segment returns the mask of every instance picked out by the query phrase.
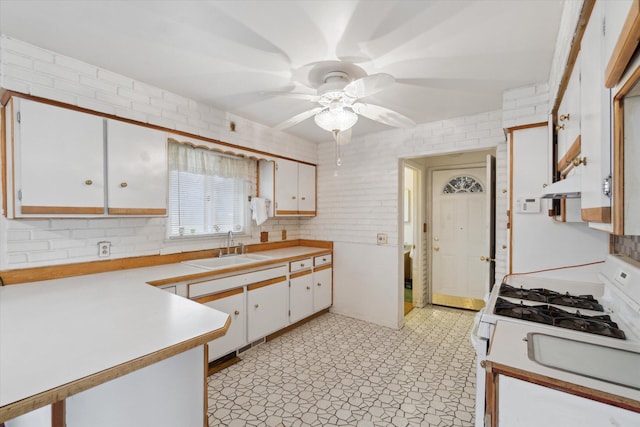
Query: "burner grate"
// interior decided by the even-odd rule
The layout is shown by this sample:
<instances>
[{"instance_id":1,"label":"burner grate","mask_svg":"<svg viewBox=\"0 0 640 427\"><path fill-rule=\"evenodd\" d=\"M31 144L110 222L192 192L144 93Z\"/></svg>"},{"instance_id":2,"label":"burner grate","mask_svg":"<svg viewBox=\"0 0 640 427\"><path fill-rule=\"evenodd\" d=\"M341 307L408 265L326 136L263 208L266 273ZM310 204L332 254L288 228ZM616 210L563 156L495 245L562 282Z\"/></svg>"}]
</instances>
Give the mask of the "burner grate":
<instances>
[{"instance_id":1,"label":"burner grate","mask_svg":"<svg viewBox=\"0 0 640 427\"><path fill-rule=\"evenodd\" d=\"M521 287L515 287L502 282L499 294L500 296L544 303L597 311L604 311L604 309L592 295L572 295L568 293L564 294L543 288L525 289Z\"/></svg>"},{"instance_id":2,"label":"burner grate","mask_svg":"<svg viewBox=\"0 0 640 427\"><path fill-rule=\"evenodd\" d=\"M624 332L620 329L616 323L611 320L610 316L606 315L587 316L582 314L578 311L572 312L567 311L548 305L540 305L528 306L521 303L517 304L513 303L502 298L497 298L494 313L498 315L530 321L595 334L621 339L626 339Z\"/></svg>"}]
</instances>

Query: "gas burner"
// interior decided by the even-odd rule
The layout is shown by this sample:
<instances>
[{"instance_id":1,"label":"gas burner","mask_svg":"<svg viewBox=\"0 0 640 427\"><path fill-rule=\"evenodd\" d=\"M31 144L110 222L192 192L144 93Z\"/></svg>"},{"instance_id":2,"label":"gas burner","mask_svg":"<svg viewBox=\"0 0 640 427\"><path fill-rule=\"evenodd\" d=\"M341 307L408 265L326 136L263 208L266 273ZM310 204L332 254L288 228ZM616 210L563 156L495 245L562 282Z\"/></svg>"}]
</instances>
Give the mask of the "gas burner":
<instances>
[{"instance_id":1,"label":"gas burner","mask_svg":"<svg viewBox=\"0 0 640 427\"><path fill-rule=\"evenodd\" d=\"M617 328L617 325L613 322L605 322L597 320L582 318L559 318L554 321L555 326L591 333L624 340L626 337L623 331Z\"/></svg>"},{"instance_id":2,"label":"gas burner","mask_svg":"<svg viewBox=\"0 0 640 427\"><path fill-rule=\"evenodd\" d=\"M548 298L546 302L550 304L555 304L565 306L598 311L604 311L603 306L598 303L592 296L573 296L567 293L568 294L557 296L553 296Z\"/></svg>"},{"instance_id":3,"label":"gas burner","mask_svg":"<svg viewBox=\"0 0 640 427\"><path fill-rule=\"evenodd\" d=\"M495 314L497 314L509 317L532 321L538 323L542 323L552 325L553 323L553 318L539 309L544 306L529 306L521 304L515 304L498 297L495 308Z\"/></svg>"},{"instance_id":4,"label":"gas burner","mask_svg":"<svg viewBox=\"0 0 640 427\"><path fill-rule=\"evenodd\" d=\"M522 303L518 304L509 301L502 298L498 297L495 306L494 313L502 316L540 323L584 332L596 334L619 339L626 339L624 332L618 328L618 325L612 321L609 315L602 315L590 316L582 314L577 310L574 312L567 311L550 305L539 305L527 306Z\"/></svg>"},{"instance_id":5,"label":"gas burner","mask_svg":"<svg viewBox=\"0 0 640 427\"><path fill-rule=\"evenodd\" d=\"M604 311L604 309L592 295L572 295L568 293L564 294L547 289L539 288L525 289L521 287L519 288L503 283L502 283L499 290L499 295L505 297L514 298L524 300L540 302L596 311Z\"/></svg>"},{"instance_id":6,"label":"gas burner","mask_svg":"<svg viewBox=\"0 0 640 427\"><path fill-rule=\"evenodd\" d=\"M532 289L517 288L507 284L503 283L500 288L500 292L499 295L506 297L521 299L525 300L542 302L546 302L546 297Z\"/></svg>"}]
</instances>

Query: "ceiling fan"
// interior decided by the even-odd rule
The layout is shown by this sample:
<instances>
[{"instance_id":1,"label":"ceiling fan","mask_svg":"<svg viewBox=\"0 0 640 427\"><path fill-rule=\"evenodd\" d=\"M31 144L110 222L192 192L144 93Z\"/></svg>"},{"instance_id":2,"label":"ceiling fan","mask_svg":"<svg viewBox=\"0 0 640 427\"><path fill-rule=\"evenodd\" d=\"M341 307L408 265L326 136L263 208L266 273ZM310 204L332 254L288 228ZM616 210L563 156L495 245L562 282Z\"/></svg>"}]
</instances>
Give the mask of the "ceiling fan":
<instances>
[{"instance_id":1,"label":"ceiling fan","mask_svg":"<svg viewBox=\"0 0 640 427\"><path fill-rule=\"evenodd\" d=\"M384 124L395 127L408 127L416 124L413 120L393 110L377 105L362 102L358 99L373 95L391 86L395 81L394 77L385 73L367 75L363 69L353 64L337 61L327 61L314 64L309 72L308 80L316 90L316 95L311 94L288 92L277 92L271 94L316 102L320 105L292 117L277 125L275 129L282 130L295 125L314 116L315 122L319 127L332 133L337 143L343 144L349 142L351 128L356 124L359 115Z\"/></svg>"}]
</instances>

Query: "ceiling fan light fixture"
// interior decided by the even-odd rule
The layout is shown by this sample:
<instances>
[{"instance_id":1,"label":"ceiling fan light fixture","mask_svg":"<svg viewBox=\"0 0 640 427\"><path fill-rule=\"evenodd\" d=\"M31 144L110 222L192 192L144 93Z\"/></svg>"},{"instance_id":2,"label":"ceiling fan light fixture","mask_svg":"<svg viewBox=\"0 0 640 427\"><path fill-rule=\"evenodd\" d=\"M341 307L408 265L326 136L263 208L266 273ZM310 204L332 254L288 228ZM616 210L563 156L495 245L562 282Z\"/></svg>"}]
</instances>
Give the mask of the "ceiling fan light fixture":
<instances>
[{"instance_id":1,"label":"ceiling fan light fixture","mask_svg":"<svg viewBox=\"0 0 640 427\"><path fill-rule=\"evenodd\" d=\"M355 125L358 120L358 115L352 111L341 108L337 109L326 109L316 114L314 120L319 127L330 132L339 131L341 132L349 129Z\"/></svg>"}]
</instances>

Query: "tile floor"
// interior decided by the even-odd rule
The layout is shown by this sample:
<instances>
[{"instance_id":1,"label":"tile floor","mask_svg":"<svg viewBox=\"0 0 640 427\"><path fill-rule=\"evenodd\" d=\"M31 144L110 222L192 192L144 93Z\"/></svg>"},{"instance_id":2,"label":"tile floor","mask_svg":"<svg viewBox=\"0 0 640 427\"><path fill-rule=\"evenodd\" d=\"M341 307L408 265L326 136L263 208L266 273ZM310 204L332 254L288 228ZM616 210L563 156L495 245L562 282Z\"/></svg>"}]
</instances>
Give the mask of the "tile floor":
<instances>
[{"instance_id":1,"label":"tile floor","mask_svg":"<svg viewBox=\"0 0 640 427\"><path fill-rule=\"evenodd\" d=\"M404 329L395 330L334 314L326 314L269 342L257 346L241 354L242 361L209 377L209 426L473 426L475 386L474 352L469 340L474 312L437 307L413 309L406 318Z\"/></svg>"}]
</instances>

